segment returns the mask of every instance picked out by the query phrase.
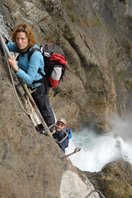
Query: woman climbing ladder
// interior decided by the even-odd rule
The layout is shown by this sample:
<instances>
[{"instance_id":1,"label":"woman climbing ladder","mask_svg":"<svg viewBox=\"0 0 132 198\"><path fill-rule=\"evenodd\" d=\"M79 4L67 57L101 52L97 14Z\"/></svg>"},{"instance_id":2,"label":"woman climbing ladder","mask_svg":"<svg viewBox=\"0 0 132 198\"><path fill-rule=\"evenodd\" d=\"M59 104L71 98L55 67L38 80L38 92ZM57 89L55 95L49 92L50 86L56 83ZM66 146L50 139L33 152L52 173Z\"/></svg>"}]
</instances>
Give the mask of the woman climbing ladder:
<instances>
[{"instance_id":1,"label":"woman climbing ladder","mask_svg":"<svg viewBox=\"0 0 132 198\"><path fill-rule=\"evenodd\" d=\"M9 58L9 63L15 72L18 78L19 78L26 83L28 87L32 90L32 96L38 107L48 127L55 123L55 120L53 112L49 102L48 89L46 78L42 78L42 76L37 72L40 68L44 75L45 74L44 69L44 62L43 57L40 51L36 51L32 56L30 60L28 62L28 52L33 48L39 48L36 44L34 35L33 31L31 27L25 24L21 24L17 26L16 26L13 32L12 37L12 41L8 41L7 44L8 49L13 52L18 53L19 53L18 59L17 62L15 58ZM42 81L37 83L41 78L43 80Z\"/></svg>"}]
</instances>

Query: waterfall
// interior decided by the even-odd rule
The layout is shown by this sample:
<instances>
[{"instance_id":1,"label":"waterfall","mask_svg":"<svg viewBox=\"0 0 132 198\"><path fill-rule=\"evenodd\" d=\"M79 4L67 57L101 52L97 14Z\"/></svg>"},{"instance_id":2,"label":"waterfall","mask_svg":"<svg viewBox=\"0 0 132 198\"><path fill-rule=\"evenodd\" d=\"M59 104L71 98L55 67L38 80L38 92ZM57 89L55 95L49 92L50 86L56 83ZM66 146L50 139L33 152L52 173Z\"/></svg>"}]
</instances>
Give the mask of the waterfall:
<instances>
[{"instance_id":1,"label":"waterfall","mask_svg":"<svg viewBox=\"0 0 132 198\"><path fill-rule=\"evenodd\" d=\"M103 135L96 134L94 131L87 128L82 130L81 132L76 132L73 134L73 138L70 142L69 146L66 150L66 154L68 154L73 151L76 147L80 147L81 151L69 157L73 165L84 171L97 172L101 171L104 166L108 163L118 159L123 159L128 161L132 164L132 151L131 136L132 136L130 132L132 127L131 126L131 118L120 120L122 119L116 118L118 119L114 119L115 125L113 125L113 129L110 133Z\"/></svg>"}]
</instances>

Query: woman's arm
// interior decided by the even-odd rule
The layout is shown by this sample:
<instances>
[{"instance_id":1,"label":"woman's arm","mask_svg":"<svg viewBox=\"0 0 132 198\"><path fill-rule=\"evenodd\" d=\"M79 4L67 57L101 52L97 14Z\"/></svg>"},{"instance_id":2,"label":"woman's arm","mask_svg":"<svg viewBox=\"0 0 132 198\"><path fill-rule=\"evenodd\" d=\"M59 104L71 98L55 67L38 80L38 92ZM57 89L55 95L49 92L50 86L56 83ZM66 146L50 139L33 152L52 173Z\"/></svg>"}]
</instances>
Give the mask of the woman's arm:
<instances>
[{"instance_id":1,"label":"woman's arm","mask_svg":"<svg viewBox=\"0 0 132 198\"><path fill-rule=\"evenodd\" d=\"M34 80L39 80L38 79L36 79L36 75L38 74L39 76L38 72L39 68L42 68L43 70L44 66L44 62L42 54L38 51L36 51L31 57L29 61L28 65L27 69L28 68L26 72L21 69L20 68L16 74L16 75L24 81L27 85L31 86ZM39 79L42 77L40 75Z\"/></svg>"},{"instance_id":2,"label":"woman's arm","mask_svg":"<svg viewBox=\"0 0 132 198\"><path fill-rule=\"evenodd\" d=\"M20 53L20 51L17 47L15 43L16 42L8 41L7 46L10 52L11 51L16 53Z\"/></svg>"}]
</instances>

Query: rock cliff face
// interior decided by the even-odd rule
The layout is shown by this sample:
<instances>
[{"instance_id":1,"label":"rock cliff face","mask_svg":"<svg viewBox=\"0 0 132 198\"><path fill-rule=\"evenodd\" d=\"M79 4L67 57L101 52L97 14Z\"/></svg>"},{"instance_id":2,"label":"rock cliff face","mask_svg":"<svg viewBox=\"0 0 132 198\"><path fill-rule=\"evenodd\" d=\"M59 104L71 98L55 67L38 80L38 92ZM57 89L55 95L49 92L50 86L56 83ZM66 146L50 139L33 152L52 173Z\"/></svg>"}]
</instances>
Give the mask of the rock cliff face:
<instances>
[{"instance_id":1,"label":"rock cliff face","mask_svg":"<svg viewBox=\"0 0 132 198\"><path fill-rule=\"evenodd\" d=\"M41 134L37 133L32 123L28 117L22 109L21 109L8 76L8 71L5 63L0 62L0 82L1 86L0 91L0 154L0 197L3 198L66 198L70 197L83 198L87 196L94 188L93 186L87 178L83 176L80 176L76 168L72 166L71 162L64 158L64 154L57 145L51 137L45 136ZM97 198L99 197L97 193L93 193L92 196Z\"/></svg>"},{"instance_id":2,"label":"rock cliff face","mask_svg":"<svg viewBox=\"0 0 132 198\"><path fill-rule=\"evenodd\" d=\"M120 160L121 161L113 162L103 168L102 172L89 175L88 174L89 179L93 182L96 187L97 188L104 192L104 196L108 198L115 197L127 198L132 196L132 176L131 178L132 172L132 168L130 164L128 162L124 163L124 162Z\"/></svg>"},{"instance_id":3,"label":"rock cliff face","mask_svg":"<svg viewBox=\"0 0 132 198\"><path fill-rule=\"evenodd\" d=\"M132 71L131 65L132 61L132 53L131 10L126 1L112 0L88 0L79 1L61 0L42 0L34 1L4 0L0 2L2 15L4 16L5 30L0 30L8 33L10 37L11 31L10 27L22 22L30 24L34 29L39 44L44 40L55 42L61 45L64 50L69 63L66 77L57 90L58 94L54 98L51 90L51 102L57 116L65 116L69 120L69 124L73 127L77 127L83 124L93 124L99 129L104 130L108 130L108 119L115 113L122 115L131 107L131 101L132 81L131 77ZM27 115L22 111L14 94L13 90L4 61L1 60L0 75L0 81L1 85L0 92L0 151L0 197L5 198L11 197L22 198L24 197L29 198L67 198L71 197L76 198L85 198L94 188L90 182L85 177L81 176L68 160L62 158L63 154L58 147L50 137L46 137L37 133ZM99 197L96 192L89 197ZM122 197L122 194L116 197Z\"/></svg>"},{"instance_id":4,"label":"rock cliff face","mask_svg":"<svg viewBox=\"0 0 132 198\"><path fill-rule=\"evenodd\" d=\"M128 10L126 1L113 0L109 2L108 0L98 1L99 0L89 1L85 0L78 3L77 1L62 0L50 1L45 0L41 1L29 1L3 0L2 9L5 17L5 21L11 24L12 27L18 23L25 22L33 26L40 44L43 40L52 41L58 43L63 47L67 57L69 65L69 69L66 77L59 87L59 93L56 97L52 99L52 103L57 116L64 115L64 112L67 112L66 117L71 119L69 124L76 126L81 123L88 123L93 122L98 128L107 129L108 124L107 119L112 116L113 112L120 114L126 112L127 107L130 103L131 87L131 60L132 56L131 41L132 37L131 30L131 16L126 15L126 11ZM8 28L9 34L11 33Z\"/></svg>"}]
</instances>

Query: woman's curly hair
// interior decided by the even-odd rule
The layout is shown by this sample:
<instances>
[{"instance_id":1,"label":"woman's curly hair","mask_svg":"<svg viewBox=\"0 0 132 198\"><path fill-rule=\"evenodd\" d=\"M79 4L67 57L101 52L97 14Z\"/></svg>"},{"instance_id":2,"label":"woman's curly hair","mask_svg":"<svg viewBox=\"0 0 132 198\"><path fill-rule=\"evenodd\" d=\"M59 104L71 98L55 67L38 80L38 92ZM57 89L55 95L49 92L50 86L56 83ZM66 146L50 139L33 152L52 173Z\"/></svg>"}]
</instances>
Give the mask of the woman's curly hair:
<instances>
[{"instance_id":1,"label":"woman's curly hair","mask_svg":"<svg viewBox=\"0 0 132 198\"><path fill-rule=\"evenodd\" d=\"M12 41L15 42L16 41L16 37L18 32L25 32L26 35L28 39L28 46L29 48L33 46L36 42L35 43L35 38L34 33L32 29L29 25L25 24L19 24L19 25L15 27L12 35Z\"/></svg>"}]
</instances>

